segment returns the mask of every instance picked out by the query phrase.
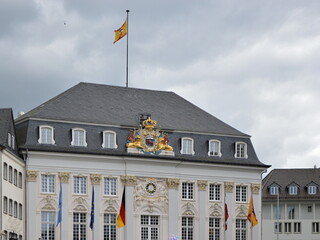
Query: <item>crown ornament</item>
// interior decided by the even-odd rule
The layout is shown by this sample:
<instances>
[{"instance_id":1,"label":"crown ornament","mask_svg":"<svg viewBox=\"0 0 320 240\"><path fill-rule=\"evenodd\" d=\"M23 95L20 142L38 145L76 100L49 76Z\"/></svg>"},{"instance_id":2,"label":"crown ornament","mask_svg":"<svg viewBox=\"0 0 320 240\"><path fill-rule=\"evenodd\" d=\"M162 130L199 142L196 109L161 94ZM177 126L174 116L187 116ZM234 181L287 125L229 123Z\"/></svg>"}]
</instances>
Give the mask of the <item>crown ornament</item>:
<instances>
[{"instance_id":1,"label":"crown ornament","mask_svg":"<svg viewBox=\"0 0 320 240\"><path fill-rule=\"evenodd\" d=\"M157 121L153 120L149 117L147 118L149 119L147 119L142 122L142 126L147 129L152 129L156 127L157 123Z\"/></svg>"}]
</instances>

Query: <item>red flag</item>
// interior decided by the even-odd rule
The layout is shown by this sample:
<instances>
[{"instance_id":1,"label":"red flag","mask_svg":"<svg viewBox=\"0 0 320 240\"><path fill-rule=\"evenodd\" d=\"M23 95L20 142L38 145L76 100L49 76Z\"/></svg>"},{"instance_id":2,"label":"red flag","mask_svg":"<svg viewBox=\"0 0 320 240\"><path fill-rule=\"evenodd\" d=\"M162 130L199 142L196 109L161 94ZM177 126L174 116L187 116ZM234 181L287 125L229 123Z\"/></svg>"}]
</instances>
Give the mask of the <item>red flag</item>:
<instances>
[{"instance_id":1,"label":"red flag","mask_svg":"<svg viewBox=\"0 0 320 240\"><path fill-rule=\"evenodd\" d=\"M227 223L228 225L227 221L229 217L227 204L225 202L225 232L227 229Z\"/></svg>"},{"instance_id":2,"label":"red flag","mask_svg":"<svg viewBox=\"0 0 320 240\"><path fill-rule=\"evenodd\" d=\"M118 215L116 224L118 228L120 228L124 226L125 226L126 222L125 215L126 215L125 210L125 187L124 187L121 203L119 213Z\"/></svg>"}]
</instances>

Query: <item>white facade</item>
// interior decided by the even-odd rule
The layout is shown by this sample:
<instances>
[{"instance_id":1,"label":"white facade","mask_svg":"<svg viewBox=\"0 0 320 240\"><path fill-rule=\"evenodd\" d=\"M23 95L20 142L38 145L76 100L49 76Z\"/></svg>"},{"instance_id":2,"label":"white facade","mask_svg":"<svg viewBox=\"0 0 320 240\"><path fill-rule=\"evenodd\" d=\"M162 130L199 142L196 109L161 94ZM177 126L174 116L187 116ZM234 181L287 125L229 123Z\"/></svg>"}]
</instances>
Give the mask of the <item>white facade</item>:
<instances>
[{"instance_id":1,"label":"white facade","mask_svg":"<svg viewBox=\"0 0 320 240\"><path fill-rule=\"evenodd\" d=\"M41 237L41 226L45 229L51 229L57 240L73 239L74 229L83 224L83 232L88 240L104 240L104 220L105 214L115 215L118 213L124 185L126 186L126 226L120 229L116 229L116 239L134 240L143 239L152 239L146 235L152 234L158 235L155 239L168 240L171 235L181 237L183 229L189 229L194 239L209 239L209 232L220 232L219 238L212 239L236 239L236 219L242 219L246 224L245 229L238 229L238 234L244 234L248 240L257 240L261 239L261 194L261 173L265 168L255 167L199 163L173 160L165 160L135 156L116 156L62 153L38 152L32 151L27 153L27 192L26 196L27 208L27 239L37 239ZM248 204L252 193L257 218L260 223L251 230L247 220ZM112 179L116 178L116 194L105 195L104 178ZM62 183L62 222L55 228L59 199L60 183ZM209 200L209 184L221 185L218 200ZM94 190L95 219L93 231L89 228L93 186ZM224 232L224 200L227 204L229 212L228 231ZM77 185L77 189L82 189L80 194L74 193L75 177L85 178L85 185ZM245 190L242 201L236 201L236 186L241 186ZM187 192L187 196L182 197L182 186L183 182L192 187ZM82 223L73 223L74 213L79 213L83 221ZM219 227L209 227L210 218L218 219ZM46 213L54 213L54 221L41 219L41 215L50 216ZM54 181L52 186L52 178L42 177L43 176L53 176ZM45 190L49 185L49 191ZM49 233L45 230L45 234Z\"/></svg>"},{"instance_id":2,"label":"white facade","mask_svg":"<svg viewBox=\"0 0 320 240\"><path fill-rule=\"evenodd\" d=\"M24 202L25 198L24 195L25 183L24 179L25 173L25 166L23 161L9 151L5 149L0 149L1 177L1 229L2 239L5 240L9 239L11 237L16 237L16 239L24 239L24 225L25 217L24 213L25 206Z\"/></svg>"},{"instance_id":3,"label":"white facade","mask_svg":"<svg viewBox=\"0 0 320 240\"><path fill-rule=\"evenodd\" d=\"M312 240L316 240L320 239L320 201L314 202L307 201L301 200L303 201L280 201L278 206L277 201L273 202L266 202L263 204L262 211L263 220L262 223L263 227L262 234L262 239L265 240L273 239L286 240L298 240L302 239L305 240L309 239ZM276 213L279 211L277 210L279 205L280 215ZM276 229L279 224L279 230Z\"/></svg>"}]
</instances>

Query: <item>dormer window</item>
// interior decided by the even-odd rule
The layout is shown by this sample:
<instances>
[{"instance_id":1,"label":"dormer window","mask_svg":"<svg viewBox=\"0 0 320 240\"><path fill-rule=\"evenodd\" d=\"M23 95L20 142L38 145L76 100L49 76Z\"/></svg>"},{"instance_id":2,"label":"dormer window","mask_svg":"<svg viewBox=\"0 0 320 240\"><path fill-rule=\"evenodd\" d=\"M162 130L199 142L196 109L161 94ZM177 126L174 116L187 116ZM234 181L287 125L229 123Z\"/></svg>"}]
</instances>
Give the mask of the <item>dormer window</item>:
<instances>
[{"instance_id":1,"label":"dormer window","mask_svg":"<svg viewBox=\"0 0 320 240\"><path fill-rule=\"evenodd\" d=\"M221 155L221 142L217 140L209 140L209 150L208 155L211 156L221 157L222 153Z\"/></svg>"},{"instance_id":2,"label":"dormer window","mask_svg":"<svg viewBox=\"0 0 320 240\"><path fill-rule=\"evenodd\" d=\"M182 138L181 141L181 149L180 153L183 154L193 155L195 154L194 149L194 143L192 138Z\"/></svg>"},{"instance_id":3,"label":"dormer window","mask_svg":"<svg viewBox=\"0 0 320 240\"><path fill-rule=\"evenodd\" d=\"M275 185L271 185L273 186L270 186L269 191L270 195L278 195L279 193L279 186Z\"/></svg>"},{"instance_id":4,"label":"dormer window","mask_svg":"<svg viewBox=\"0 0 320 240\"><path fill-rule=\"evenodd\" d=\"M104 131L103 134L103 142L102 146L103 148L107 148L114 149L118 147L116 144L116 133L112 131Z\"/></svg>"},{"instance_id":5,"label":"dormer window","mask_svg":"<svg viewBox=\"0 0 320 240\"><path fill-rule=\"evenodd\" d=\"M78 128L74 128L73 130L72 128L72 140L71 145L76 146L82 146L86 147L87 146L86 137L86 131L83 129Z\"/></svg>"},{"instance_id":6,"label":"dormer window","mask_svg":"<svg viewBox=\"0 0 320 240\"><path fill-rule=\"evenodd\" d=\"M43 144L55 144L54 137L53 131L54 133L53 127L49 126L40 126L39 129L39 136L38 143Z\"/></svg>"},{"instance_id":7,"label":"dormer window","mask_svg":"<svg viewBox=\"0 0 320 240\"><path fill-rule=\"evenodd\" d=\"M296 185L291 185L288 187L288 191L289 195L297 195L298 193L298 186Z\"/></svg>"},{"instance_id":8,"label":"dormer window","mask_svg":"<svg viewBox=\"0 0 320 240\"><path fill-rule=\"evenodd\" d=\"M313 182L310 183L306 186L308 194L310 195L314 195L317 194L317 187L318 185Z\"/></svg>"},{"instance_id":9,"label":"dormer window","mask_svg":"<svg viewBox=\"0 0 320 240\"><path fill-rule=\"evenodd\" d=\"M235 158L248 158L247 151L247 144L243 142L236 142L235 147Z\"/></svg>"}]
</instances>

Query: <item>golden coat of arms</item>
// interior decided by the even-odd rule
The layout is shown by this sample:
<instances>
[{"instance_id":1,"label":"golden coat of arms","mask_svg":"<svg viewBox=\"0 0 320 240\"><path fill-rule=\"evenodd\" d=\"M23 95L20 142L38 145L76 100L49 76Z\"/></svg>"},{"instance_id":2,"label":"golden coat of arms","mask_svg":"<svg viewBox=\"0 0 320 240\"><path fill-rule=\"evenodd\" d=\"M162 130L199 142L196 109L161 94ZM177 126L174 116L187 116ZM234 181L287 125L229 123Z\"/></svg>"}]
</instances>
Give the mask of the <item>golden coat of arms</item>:
<instances>
[{"instance_id":1,"label":"golden coat of arms","mask_svg":"<svg viewBox=\"0 0 320 240\"><path fill-rule=\"evenodd\" d=\"M141 125L138 129L131 129L128 137L126 147L127 145L128 152L139 153L153 154L157 154L174 155L173 148L169 144L168 134L155 128L157 123L156 121L149 118L144 120Z\"/></svg>"}]
</instances>

